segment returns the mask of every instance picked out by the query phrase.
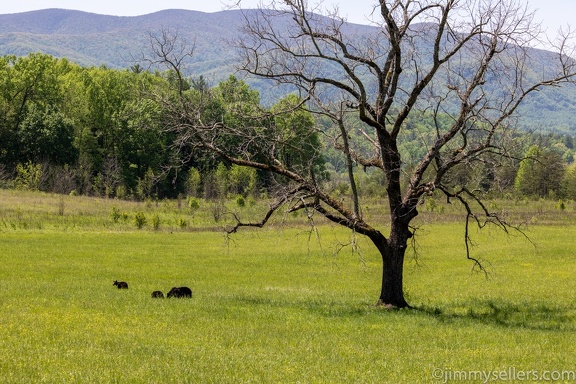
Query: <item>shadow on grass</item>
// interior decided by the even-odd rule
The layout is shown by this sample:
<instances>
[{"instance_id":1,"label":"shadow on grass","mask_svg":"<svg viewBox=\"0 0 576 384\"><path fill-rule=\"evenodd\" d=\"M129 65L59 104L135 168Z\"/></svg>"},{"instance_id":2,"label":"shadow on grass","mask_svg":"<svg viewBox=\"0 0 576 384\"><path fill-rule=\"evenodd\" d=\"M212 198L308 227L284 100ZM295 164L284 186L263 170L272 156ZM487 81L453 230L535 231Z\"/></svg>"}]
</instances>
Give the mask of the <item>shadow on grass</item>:
<instances>
[{"instance_id":1,"label":"shadow on grass","mask_svg":"<svg viewBox=\"0 0 576 384\"><path fill-rule=\"evenodd\" d=\"M464 306L454 306L443 309L436 307L414 307L413 311L447 322L457 320L467 320L484 324L512 328L518 328L553 331L576 331L576 308L572 306L559 306L554 303L549 304L539 303L514 303L503 301L487 300L485 301L476 301Z\"/></svg>"},{"instance_id":2,"label":"shadow on grass","mask_svg":"<svg viewBox=\"0 0 576 384\"><path fill-rule=\"evenodd\" d=\"M362 303L353 303L349 301L333 300L327 300L323 298L315 298L287 299L279 297L259 296L238 296L233 299L237 304L279 309L307 311L315 316L334 318L349 318L370 316L374 314L381 315L391 314L403 316L419 316L436 319L441 322L469 321L473 323L510 328L516 328L552 331L576 331L576 305L565 305L526 302L520 303L514 303L501 300L472 300L465 303L448 305L444 308L423 306L401 309L387 309L366 302Z\"/></svg>"}]
</instances>

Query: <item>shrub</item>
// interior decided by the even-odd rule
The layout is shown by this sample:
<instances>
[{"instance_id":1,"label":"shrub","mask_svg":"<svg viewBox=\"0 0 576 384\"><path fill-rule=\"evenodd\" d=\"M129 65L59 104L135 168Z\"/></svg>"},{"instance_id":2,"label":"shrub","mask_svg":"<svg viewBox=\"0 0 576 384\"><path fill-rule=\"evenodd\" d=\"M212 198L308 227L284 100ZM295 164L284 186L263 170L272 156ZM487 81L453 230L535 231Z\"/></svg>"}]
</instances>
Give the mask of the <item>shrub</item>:
<instances>
[{"instance_id":1,"label":"shrub","mask_svg":"<svg viewBox=\"0 0 576 384\"><path fill-rule=\"evenodd\" d=\"M26 164L17 164L16 169L17 174L15 182L16 188L26 190L39 190L40 186L41 179L42 173L42 168L41 164L35 164L31 162L27 162Z\"/></svg>"},{"instance_id":2,"label":"shrub","mask_svg":"<svg viewBox=\"0 0 576 384\"><path fill-rule=\"evenodd\" d=\"M427 211L432 212L433 212L437 209L438 205L434 199L434 198L431 197L427 199L426 206Z\"/></svg>"},{"instance_id":3,"label":"shrub","mask_svg":"<svg viewBox=\"0 0 576 384\"><path fill-rule=\"evenodd\" d=\"M188 225L188 224L187 220L183 218L179 218L177 221L177 225L181 228L183 229L187 227Z\"/></svg>"},{"instance_id":4,"label":"shrub","mask_svg":"<svg viewBox=\"0 0 576 384\"><path fill-rule=\"evenodd\" d=\"M116 197L119 199L125 199L127 195L126 190L126 189L123 185L119 185L116 189Z\"/></svg>"},{"instance_id":5,"label":"shrub","mask_svg":"<svg viewBox=\"0 0 576 384\"><path fill-rule=\"evenodd\" d=\"M158 214L154 214L152 218L152 225L154 230L158 230L160 226L160 218Z\"/></svg>"},{"instance_id":6,"label":"shrub","mask_svg":"<svg viewBox=\"0 0 576 384\"><path fill-rule=\"evenodd\" d=\"M198 199L194 197L189 197L188 200L188 204L189 208L193 211L197 210L200 206L200 203Z\"/></svg>"},{"instance_id":7,"label":"shrub","mask_svg":"<svg viewBox=\"0 0 576 384\"><path fill-rule=\"evenodd\" d=\"M134 218L134 222L135 226L139 229L142 229L146 223L147 221L144 213L142 212L136 212Z\"/></svg>"},{"instance_id":8,"label":"shrub","mask_svg":"<svg viewBox=\"0 0 576 384\"><path fill-rule=\"evenodd\" d=\"M116 223L119 221L119 220L121 216L120 210L116 207L112 207L110 214L110 216L115 224Z\"/></svg>"}]
</instances>

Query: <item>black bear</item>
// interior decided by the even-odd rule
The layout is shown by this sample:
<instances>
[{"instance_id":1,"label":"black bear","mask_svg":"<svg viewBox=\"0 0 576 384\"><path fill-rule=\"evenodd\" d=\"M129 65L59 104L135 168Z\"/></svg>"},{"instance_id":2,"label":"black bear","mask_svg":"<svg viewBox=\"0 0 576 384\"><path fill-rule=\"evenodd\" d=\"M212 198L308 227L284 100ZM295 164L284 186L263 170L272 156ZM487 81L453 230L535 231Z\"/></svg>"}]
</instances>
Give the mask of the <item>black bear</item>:
<instances>
[{"instance_id":1,"label":"black bear","mask_svg":"<svg viewBox=\"0 0 576 384\"><path fill-rule=\"evenodd\" d=\"M128 289L128 284L126 282L122 282L114 281L113 286L117 286L119 290L120 289Z\"/></svg>"},{"instance_id":2,"label":"black bear","mask_svg":"<svg viewBox=\"0 0 576 384\"><path fill-rule=\"evenodd\" d=\"M151 295L152 298L164 298L164 296L162 292L160 291L153 291Z\"/></svg>"},{"instance_id":3,"label":"black bear","mask_svg":"<svg viewBox=\"0 0 576 384\"><path fill-rule=\"evenodd\" d=\"M174 287L168 292L167 297L169 298L173 297L180 298L191 298L192 296L192 292L190 288L186 287Z\"/></svg>"}]
</instances>

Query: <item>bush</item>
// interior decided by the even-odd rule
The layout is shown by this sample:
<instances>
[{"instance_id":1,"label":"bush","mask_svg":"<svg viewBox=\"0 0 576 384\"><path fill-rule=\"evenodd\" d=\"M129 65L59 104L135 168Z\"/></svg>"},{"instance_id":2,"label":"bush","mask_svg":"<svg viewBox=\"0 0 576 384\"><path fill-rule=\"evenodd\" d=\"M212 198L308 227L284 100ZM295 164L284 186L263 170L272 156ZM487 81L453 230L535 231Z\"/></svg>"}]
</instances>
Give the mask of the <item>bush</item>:
<instances>
[{"instance_id":1,"label":"bush","mask_svg":"<svg viewBox=\"0 0 576 384\"><path fill-rule=\"evenodd\" d=\"M17 174L15 182L16 188L26 190L39 190L41 181L42 172L42 168L41 164L35 164L31 162L27 162L26 164L17 164L16 169Z\"/></svg>"},{"instance_id":2,"label":"bush","mask_svg":"<svg viewBox=\"0 0 576 384\"><path fill-rule=\"evenodd\" d=\"M427 211L432 212L433 212L437 209L438 205L434 199L434 198L431 197L427 199L426 206Z\"/></svg>"},{"instance_id":3,"label":"bush","mask_svg":"<svg viewBox=\"0 0 576 384\"><path fill-rule=\"evenodd\" d=\"M152 218L152 225L154 230L158 230L160 226L160 218L158 214L154 214Z\"/></svg>"},{"instance_id":4,"label":"bush","mask_svg":"<svg viewBox=\"0 0 576 384\"><path fill-rule=\"evenodd\" d=\"M136 212L134 218L134 222L135 226L139 229L142 229L145 225L147 221L144 213L142 212Z\"/></svg>"},{"instance_id":5,"label":"bush","mask_svg":"<svg viewBox=\"0 0 576 384\"><path fill-rule=\"evenodd\" d=\"M115 224L116 223L119 221L119 220L121 216L120 210L116 207L112 207L110 214L110 216Z\"/></svg>"},{"instance_id":6,"label":"bush","mask_svg":"<svg viewBox=\"0 0 576 384\"><path fill-rule=\"evenodd\" d=\"M126 190L126 189L123 185L119 185L116 189L116 193L115 194L118 199L125 199L127 195Z\"/></svg>"},{"instance_id":7,"label":"bush","mask_svg":"<svg viewBox=\"0 0 576 384\"><path fill-rule=\"evenodd\" d=\"M183 229L187 227L188 225L188 224L187 220L183 218L179 218L177 221L177 225L181 228Z\"/></svg>"},{"instance_id":8,"label":"bush","mask_svg":"<svg viewBox=\"0 0 576 384\"><path fill-rule=\"evenodd\" d=\"M198 199L194 197L189 197L188 200L188 204L189 208L193 211L197 210L200 206L200 203Z\"/></svg>"}]
</instances>

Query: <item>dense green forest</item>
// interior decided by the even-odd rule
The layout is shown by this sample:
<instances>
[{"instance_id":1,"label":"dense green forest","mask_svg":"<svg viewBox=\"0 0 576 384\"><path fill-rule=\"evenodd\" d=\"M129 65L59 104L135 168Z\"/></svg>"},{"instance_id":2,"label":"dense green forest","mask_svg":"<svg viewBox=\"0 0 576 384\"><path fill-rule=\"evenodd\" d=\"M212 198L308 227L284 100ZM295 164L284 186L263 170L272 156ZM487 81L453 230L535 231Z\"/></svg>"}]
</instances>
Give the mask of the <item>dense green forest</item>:
<instances>
[{"instance_id":1,"label":"dense green forest","mask_svg":"<svg viewBox=\"0 0 576 384\"><path fill-rule=\"evenodd\" d=\"M79 194L133 199L168 198L185 195L212 198L232 196L257 197L265 194L274 187L268 175L249 169L224 163L218 157L200 151L192 145L184 148L174 145L177 136L166 128L175 117L161 100L177 99L178 92L182 92L199 107L204 121L220 121L241 126L258 111L274 112L270 117L255 122L265 129L276 129L284 132L303 153L314 150L324 153L316 166L325 170L325 180L336 194L346 195L349 186L346 182L344 160L330 139L329 131L337 129L321 118L306 111L286 107L299 104L295 95L289 95L269 108L262 106L259 93L246 83L232 76L217 85L208 84L202 76L188 78L182 90L172 72L146 71L137 65L123 70L104 67L84 67L49 55L36 53L24 57L6 56L0 58L0 187L31 189L67 194ZM519 127L510 163L487 161L467 169L466 173L452 175L454 183L473 180L474 187L495 195L576 199L576 168L574 164L574 138L568 135L527 133ZM402 141L403 165L408 171L422 154L435 135L434 120L425 114L409 119ZM358 172L358 181L361 193L368 195L382 195L382 181L369 172ZM285 153L286 160L292 163L306 161L293 153ZM367 131L364 127L355 134L360 135ZM357 151L371 151L360 146Z\"/></svg>"}]
</instances>

